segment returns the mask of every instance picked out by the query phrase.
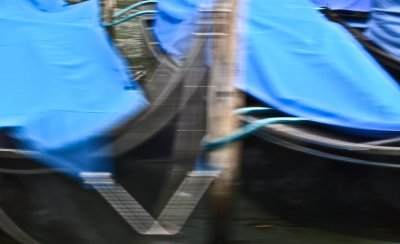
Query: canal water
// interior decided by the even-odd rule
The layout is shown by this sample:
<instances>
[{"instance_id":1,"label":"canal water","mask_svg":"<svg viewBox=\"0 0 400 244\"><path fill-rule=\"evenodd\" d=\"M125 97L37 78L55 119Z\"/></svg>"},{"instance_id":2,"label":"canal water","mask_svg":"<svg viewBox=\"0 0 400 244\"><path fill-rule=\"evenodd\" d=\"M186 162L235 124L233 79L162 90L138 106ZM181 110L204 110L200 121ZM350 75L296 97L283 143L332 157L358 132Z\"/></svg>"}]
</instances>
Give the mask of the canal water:
<instances>
[{"instance_id":1,"label":"canal water","mask_svg":"<svg viewBox=\"0 0 400 244\"><path fill-rule=\"evenodd\" d=\"M235 184L234 195L228 222L227 243L317 244L321 243L378 244L400 243L400 172L350 165L338 162L326 162L299 154L288 155L287 151L256 138L250 138L245 141L239 178ZM179 234L171 236L155 235L142 235L133 230L115 213L109 210L109 206L93 191L83 189L81 185L67 178L59 178L54 175L32 176L0 174L0 205L5 213L23 230L41 244L131 244L135 243L164 244L197 244L210 243L215 234L212 224L213 217L211 197L207 192L199 203ZM165 145L171 142L161 140L168 135L160 135L157 141L150 141L143 152L133 151L117 161L118 179L152 216L156 216L165 203L159 200L163 194L169 194L176 189L178 184L165 185L166 179L171 173L171 162L165 158ZM156 66L156 62L149 54L144 45L139 21L131 21L117 26L115 35L117 45L128 60L134 73L144 82ZM18 243L4 231L0 231L0 244ZM125 6L130 1L121 1L119 7ZM15 163L12 159L9 164Z\"/></svg>"}]
</instances>

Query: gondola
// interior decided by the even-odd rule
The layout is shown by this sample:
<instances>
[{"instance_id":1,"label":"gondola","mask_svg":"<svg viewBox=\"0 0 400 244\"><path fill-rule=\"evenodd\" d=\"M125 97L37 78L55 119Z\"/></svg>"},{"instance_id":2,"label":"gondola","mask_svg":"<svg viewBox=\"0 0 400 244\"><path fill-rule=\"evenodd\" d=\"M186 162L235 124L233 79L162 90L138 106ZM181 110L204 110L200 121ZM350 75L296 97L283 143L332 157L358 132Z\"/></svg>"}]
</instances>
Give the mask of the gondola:
<instances>
[{"instance_id":1,"label":"gondola","mask_svg":"<svg viewBox=\"0 0 400 244\"><path fill-rule=\"evenodd\" d=\"M116 128L107 135L110 139L113 150L113 157L116 162L116 181L127 197L131 195L140 202L138 206L143 206L141 214L149 212L149 219L156 222L151 216L156 215L166 206L166 201L171 198L181 183L187 184L192 179L197 180L196 185L203 179L214 179L203 174L186 177L188 172L193 170L199 148L199 142L204 133L205 119L205 114L192 111L201 111L205 101L197 98L204 96L204 83L207 79L208 68L203 61L204 40L199 38L194 45L190 56L184 61L178 63L158 50L152 37L150 24L152 19L143 15L139 20L142 24L143 33L150 52L157 56L158 64L150 78L143 82L142 86L148 99L152 105L138 116ZM111 206L113 200L101 195L102 189L94 190L91 184L80 182L26 157L36 152L17 149L15 142L4 129L1 133L0 172L2 184L0 206L1 238L10 242L27 243L126 243L134 238L146 240L145 232L151 231L151 226L139 226L144 223L153 224L145 220L136 225L121 217L117 207ZM167 230L159 229L147 234L170 235ZM152 171L147 173L155 178L150 181L143 175L149 166ZM180 231L174 227L171 231L173 235ZM189 150L180 150L183 145ZM147 194L150 190L153 194ZM180 196L175 194L178 200Z\"/></svg>"},{"instance_id":2,"label":"gondola","mask_svg":"<svg viewBox=\"0 0 400 244\"><path fill-rule=\"evenodd\" d=\"M284 124L270 125L259 131L253 133L253 138L247 140L243 165L243 180L244 188L249 191L252 196L270 208L274 209L284 216L295 221L307 221L311 226L320 225L317 215L331 222L325 226L328 230L333 226L345 232L350 229L372 228L376 224L394 229L398 228L399 222L392 216L399 213L398 192L395 186L398 182L398 160L399 140L398 136L389 134L380 139L376 137L341 128L323 125L311 122L303 122L299 124ZM347 12L323 10L323 14L330 20L344 27L380 64L398 83L400 64L397 59L384 51L365 37L359 25L351 26L342 14ZM254 114L241 116L241 121L246 125L260 119L282 117L289 115L277 111L267 114L257 114L256 110ZM276 200L273 204L261 196L267 196ZM259 100L249 99L253 104L262 105ZM398 240L395 233L392 240Z\"/></svg>"},{"instance_id":3,"label":"gondola","mask_svg":"<svg viewBox=\"0 0 400 244\"><path fill-rule=\"evenodd\" d=\"M282 140L281 146L288 145L292 145L294 150L300 150L304 149L309 146L311 150L310 153L318 156L330 158L335 157L334 155L342 153L345 157L341 158L346 161L345 155L356 155L355 158L347 158L349 162L357 163L357 159L361 159L358 163L363 164L361 158L366 155L373 158L373 155L384 158L386 157L391 158L387 161L383 160L382 164L370 162L372 165L393 168L397 168L397 164L386 164L389 162L393 162L397 156L399 141L398 137L390 137L390 133L384 138L379 139L355 133L349 133L345 130L327 126L322 126L315 123L306 124L299 125L272 125L259 132L259 136L275 142ZM353 36L385 69L388 72L398 81L400 63L397 59L389 54L367 39L358 28L351 27L345 20L347 15L350 19L353 15L357 20L366 20L364 11L361 15L353 11L347 11L323 9L322 12L330 21L337 23L346 28ZM258 116L246 115L241 117L242 121L247 124L257 119ZM260 102L250 97L249 102L260 106ZM288 116L278 111L269 116ZM326 150L333 153L331 156ZM294 145L299 145L298 149ZM364 162L368 165L368 160ZM336 159L340 160L340 156Z\"/></svg>"},{"instance_id":4,"label":"gondola","mask_svg":"<svg viewBox=\"0 0 400 244\"><path fill-rule=\"evenodd\" d=\"M291 144L294 150L307 151L303 146L310 147L309 153L318 156L332 159L338 156L336 160L341 160L340 153L344 156L342 160L355 163L393 168L397 168L396 160L399 141L398 137L376 139L360 135L358 136L353 133L347 133L343 130L333 128L312 123L305 125L273 125L260 132L260 136L269 140L277 142L281 140L287 142L282 142L282 146L286 144L289 148ZM400 63L399 60L392 56L364 37L361 31L356 28L352 27L344 20L345 16L352 16L353 12L345 11L334 11L327 9L321 10L328 19L345 27L353 36L385 69L388 72L398 81ZM371 160L375 156L383 158L388 157L388 161L383 160L381 163L366 160L363 164L363 156L367 155ZM243 123L250 123L257 117L251 116L242 116ZM365 17L360 17L355 13L357 19L362 19ZM355 156L355 158L347 157L347 155ZM295 145L300 145L297 149ZM274 130L270 127L276 127ZM333 154L327 153L332 152Z\"/></svg>"}]
</instances>

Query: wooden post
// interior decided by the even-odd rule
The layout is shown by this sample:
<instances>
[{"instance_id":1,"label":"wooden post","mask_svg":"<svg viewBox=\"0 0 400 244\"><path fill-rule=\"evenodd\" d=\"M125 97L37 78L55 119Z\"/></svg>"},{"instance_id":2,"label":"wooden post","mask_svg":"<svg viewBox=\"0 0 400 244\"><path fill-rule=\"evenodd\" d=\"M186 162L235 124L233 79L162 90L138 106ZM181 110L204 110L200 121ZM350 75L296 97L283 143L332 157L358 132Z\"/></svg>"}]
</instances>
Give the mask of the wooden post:
<instances>
[{"instance_id":1,"label":"wooden post","mask_svg":"<svg viewBox=\"0 0 400 244\"><path fill-rule=\"evenodd\" d=\"M211 140L225 136L233 132L239 126L239 122L236 117L231 113L237 108L243 106L244 102L244 96L235 88L234 84L236 72L237 36L237 22L236 18L237 8L237 0L219 0L214 9L214 31L226 34L213 39L213 60L211 74L211 79L208 94L208 127L209 139ZM213 165L223 169L223 173L216 181L211 189L211 193L213 204L214 216L213 231L214 233L212 242L220 244L227 243L229 214L232 205L234 186L234 182L238 175L241 152L241 143L237 142L210 153L210 160ZM220 9L229 9L228 14ZM216 24L221 22L225 24Z\"/></svg>"},{"instance_id":2,"label":"wooden post","mask_svg":"<svg viewBox=\"0 0 400 244\"><path fill-rule=\"evenodd\" d=\"M104 0L103 5L103 22L107 23L111 23L112 21L112 16L117 5L117 0ZM109 33L112 38L116 37L115 36L115 33L113 27L109 27L108 30Z\"/></svg>"}]
</instances>

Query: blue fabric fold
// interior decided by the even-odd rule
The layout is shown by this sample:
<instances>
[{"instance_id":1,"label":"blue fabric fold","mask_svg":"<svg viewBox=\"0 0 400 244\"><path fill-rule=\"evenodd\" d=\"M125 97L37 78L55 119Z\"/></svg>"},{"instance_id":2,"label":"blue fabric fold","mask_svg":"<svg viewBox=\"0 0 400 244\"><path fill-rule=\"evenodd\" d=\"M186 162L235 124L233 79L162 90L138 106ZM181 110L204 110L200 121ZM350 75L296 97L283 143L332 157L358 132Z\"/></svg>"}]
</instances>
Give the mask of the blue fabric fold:
<instances>
[{"instance_id":1,"label":"blue fabric fold","mask_svg":"<svg viewBox=\"0 0 400 244\"><path fill-rule=\"evenodd\" d=\"M371 2L374 0L313 0L311 1L317 5L317 6L324 7L335 10L347 10L354 11L369 12L371 8Z\"/></svg>"},{"instance_id":2,"label":"blue fabric fold","mask_svg":"<svg viewBox=\"0 0 400 244\"><path fill-rule=\"evenodd\" d=\"M0 0L0 29L2 33L0 40L0 94L2 100L0 104L0 127L13 127L13 137L18 139L22 148L34 150L40 153L34 158L45 164L77 177L81 171L112 170L112 162L106 136L112 129L141 112L148 104L144 94L129 73L126 62L115 48L101 24L99 16L99 4L97 0L91 0L70 6L63 1L45 0L20 0L16 1Z\"/></svg>"},{"instance_id":3,"label":"blue fabric fold","mask_svg":"<svg viewBox=\"0 0 400 244\"><path fill-rule=\"evenodd\" d=\"M199 19L198 8L202 3L209 3L213 0L170 0L166 1L160 1L157 5L158 15L157 13L155 25L154 33L158 40L162 49L167 53L178 60L186 57L188 53L188 49L190 48L190 39L192 34L196 29L196 21Z\"/></svg>"},{"instance_id":4,"label":"blue fabric fold","mask_svg":"<svg viewBox=\"0 0 400 244\"><path fill-rule=\"evenodd\" d=\"M400 44L399 40L400 36L400 1L396 0L374 0L370 20L368 23L368 28L366 34L367 37L387 52L396 57L400 60Z\"/></svg>"}]
</instances>

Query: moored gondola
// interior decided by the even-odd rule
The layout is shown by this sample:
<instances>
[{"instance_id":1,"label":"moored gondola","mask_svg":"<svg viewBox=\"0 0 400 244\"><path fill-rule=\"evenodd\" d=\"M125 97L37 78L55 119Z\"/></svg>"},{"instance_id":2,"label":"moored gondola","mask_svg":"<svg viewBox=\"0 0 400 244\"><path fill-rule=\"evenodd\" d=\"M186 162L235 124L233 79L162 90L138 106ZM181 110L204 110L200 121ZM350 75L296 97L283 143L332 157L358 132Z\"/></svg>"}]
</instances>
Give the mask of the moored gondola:
<instances>
[{"instance_id":1,"label":"moored gondola","mask_svg":"<svg viewBox=\"0 0 400 244\"><path fill-rule=\"evenodd\" d=\"M311 219L315 220L317 215L330 220L329 224L342 226L345 230L357 225L369 228L375 224L391 228L397 229L400 223L392 216L399 213L400 208L397 189L395 185L399 183L398 178L400 172L398 163L399 141L398 135L389 133L378 139L373 131L358 130L354 128L346 128L308 121L299 123L270 124L262 130L253 133L258 139L250 139L243 161L243 181L246 189L257 199L267 206L276 209L283 205L287 207L280 213L289 218ZM361 31L350 27L331 10L325 13L331 20L341 23L356 36L362 40L361 44L373 55L392 76L398 83L399 65L395 59L385 52L378 48L364 37ZM249 125L256 121L289 117L294 117L284 113L276 111L262 114L245 115L241 117L244 124ZM252 100L252 105L263 105L263 101ZM267 196L276 200L272 203L259 196ZM309 55L314 55L318 52L303 52ZM365 78L360 71L360 79ZM318 206L324 206L322 212ZM317 66L314 71L319 72ZM322 84L325 77L321 77ZM277 89L274 85L270 89ZM338 207L342 212L336 211Z\"/></svg>"},{"instance_id":2,"label":"moored gondola","mask_svg":"<svg viewBox=\"0 0 400 244\"><path fill-rule=\"evenodd\" d=\"M170 58L158 56L158 64L150 78L143 83L142 87L151 106L136 117L116 128L107 135L111 143L100 147L113 147L111 156L116 162L116 179L119 189L124 193L100 189L94 190L89 177L84 184L63 174L63 169L54 169L44 166L28 157L38 152L25 150L17 147L18 143L7 134L14 128L2 130L0 155L1 157L0 170L2 185L1 191L2 199L0 203L2 210L0 216L4 233L22 243L110 243L114 242L125 243L134 238L139 239L138 234L172 235L177 233L189 215L178 219L180 227L153 229L151 225L159 222L165 226L163 214L157 219L153 218L162 210L168 213L175 205L165 205L166 200L176 201L182 199L178 192L174 194L177 189L191 191L190 187L195 183L197 188L204 183L206 188L214 176L196 172L187 177L187 173L193 171L199 146L198 142L204 132L204 113L197 113L199 107L204 107L204 99L197 98L204 96L204 83L207 77L208 68L203 61L204 40L198 38L188 58L178 64ZM148 218L136 223L130 222L128 217L124 216L125 212L114 206L115 200L107 198L110 193L129 201L120 201L133 211L133 216L139 208L141 217L144 213ZM188 207L194 207L203 195L195 193L196 198L187 201ZM110 179L108 175L104 175L100 184ZM182 145L193 148L186 150L181 150ZM131 205L137 198L140 203ZM148 175L155 177L149 182ZM149 166L151 170L143 177ZM183 188L178 187L183 180ZM147 185L142 190L140 185ZM15 202L20 202L17 207ZM168 221L167 225L173 223ZM148 22L142 19L143 23Z\"/></svg>"}]
</instances>

